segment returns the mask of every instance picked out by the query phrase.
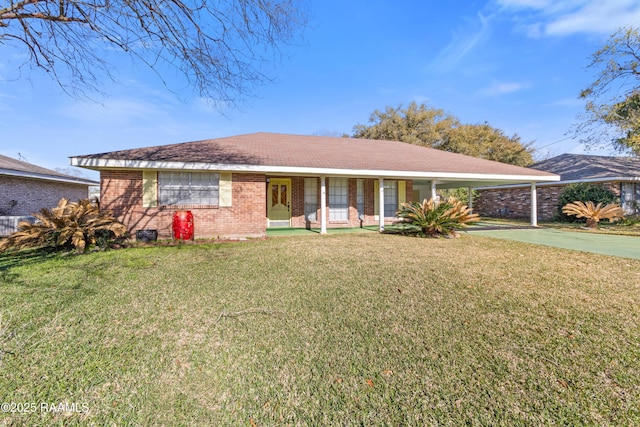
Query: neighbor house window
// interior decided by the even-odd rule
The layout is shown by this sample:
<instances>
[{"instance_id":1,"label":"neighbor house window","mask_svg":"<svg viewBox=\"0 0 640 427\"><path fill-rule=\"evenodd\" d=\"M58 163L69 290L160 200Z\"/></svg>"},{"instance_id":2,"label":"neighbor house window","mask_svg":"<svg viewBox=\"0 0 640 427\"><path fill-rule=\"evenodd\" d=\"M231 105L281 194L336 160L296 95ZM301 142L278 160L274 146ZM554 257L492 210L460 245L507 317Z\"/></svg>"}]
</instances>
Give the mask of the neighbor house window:
<instances>
[{"instance_id":1,"label":"neighbor house window","mask_svg":"<svg viewBox=\"0 0 640 427\"><path fill-rule=\"evenodd\" d=\"M356 198L356 202L358 214L359 218L364 216L364 202L365 198L364 191L364 180L362 179L357 179Z\"/></svg>"},{"instance_id":2,"label":"neighbor house window","mask_svg":"<svg viewBox=\"0 0 640 427\"><path fill-rule=\"evenodd\" d=\"M633 183L621 183L621 189L620 194L621 204L626 214L635 214L638 210L638 204L640 201L640 185Z\"/></svg>"},{"instance_id":3,"label":"neighbor house window","mask_svg":"<svg viewBox=\"0 0 640 427\"><path fill-rule=\"evenodd\" d=\"M391 217L395 217L398 207L397 181L390 181L384 180L384 216L388 218Z\"/></svg>"},{"instance_id":4,"label":"neighbor house window","mask_svg":"<svg viewBox=\"0 0 640 427\"><path fill-rule=\"evenodd\" d=\"M159 203L164 206L177 205L219 205L219 174L206 172L159 172L158 177Z\"/></svg>"},{"instance_id":5,"label":"neighbor house window","mask_svg":"<svg viewBox=\"0 0 640 427\"><path fill-rule=\"evenodd\" d=\"M305 219L308 221L317 221L318 192L318 182L317 178L304 178L304 209Z\"/></svg>"},{"instance_id":6,"label":"neighbor house window","mask_svg":"<svg viewBox=\"0 0 640 427\"><path fill-rule=\"evenodd\" d=\"M343 220L348 220L348 178L329 178L329 200L330 214L329 219L338 221Z\"/></svg>"}]
</instances>

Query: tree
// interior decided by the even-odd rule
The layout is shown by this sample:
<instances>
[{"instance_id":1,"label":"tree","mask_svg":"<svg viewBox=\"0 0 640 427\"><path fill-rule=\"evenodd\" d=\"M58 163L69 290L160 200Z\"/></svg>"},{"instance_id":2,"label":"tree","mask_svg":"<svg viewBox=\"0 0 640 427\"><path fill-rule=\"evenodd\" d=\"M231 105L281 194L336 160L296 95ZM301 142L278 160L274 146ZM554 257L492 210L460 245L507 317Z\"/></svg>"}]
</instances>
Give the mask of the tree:
<instances>
[{"instance_id":1,"label":"tree","mask_svg":"<svg viewBox=\"0 0 640 427\"><path fill-rule=\"evenodd\" d=\"M370 125L357 124L354 128L353 137L357 138L390 140L401 141L413 144L437 148L443 142L448 131L459 123L457 118L441 110L412 102L404 110L401 103L397 108L387 106L385 111L376 110L371 115L369 121Z\"/></svg>"},{"instance_id":2,"label":"tree","mask_svg":"<svg viewBox=\"0 0 640 427\"><path fill-rule=\"evenodd\" d=\"M104 58L114 50L125 52L148 66L162 78L173 68L183 75L198 94L215 102L235 104L239 97L247 94L254 85L265 83L271 80L263 70L263 65L272 55L277 54L280 45L291 41L306 24L305 15L294 0L238 0L218 1L196 0L134 0L128 1L92 0L81 1L71 0L19 0L4 2L0 9L0 43L12 43L23 49L28 58L24 65L43 70L50 74L66 92L76 96L84 94L86 90L95 90L103 76L112 77L111 66Z\"/></svg>"},{"instance_id":3,"label":"tree","mask_svg":"<svg viewBox=\"0 0 640 427\"><path fill-rule=\"evenodd\" d=\"M621 152L627 151L640 156L640 34L636 28L622 28L611 36L605 46L593 54L588 68L596 69L599 73L597 79L580 93L580 98L587 101L585 107L586 115L582 123L576 125L576 132L588 146L610 143Z\"/></svg>"},{"instance_id":4,"label":"tree","mask_svg":"<svg viewBox=\"0 0 640 427\"><path fill-rule=\"evenodd\" d=\"M483 124L464 124L453 128L448 132L447 137L442 145L438 148L449 151L520 166L530 166L533 162L533 149L531 144L523 144L517 133L510 137L506 136L502 130L493 127L486 123Z\"/></svg>"},{"instance_id":5,"label":"tree","mask_svg":"<svg viewBox=\"0 0 640 427\"><path fill-rule=\"evenodd\" d=\"M527 166L533 163L531 144L522 144L518 135L507 137L501 130L494 128L486 123L479 125L461 124L458 118L439 109L413 102L404 110L401 105L396 108L386 107L384 112L377 110L372 114L369 121L370 125L355 125L353 137L360 138L394 140L497 161L523 166Z\"/></svg>"}]
</instances>

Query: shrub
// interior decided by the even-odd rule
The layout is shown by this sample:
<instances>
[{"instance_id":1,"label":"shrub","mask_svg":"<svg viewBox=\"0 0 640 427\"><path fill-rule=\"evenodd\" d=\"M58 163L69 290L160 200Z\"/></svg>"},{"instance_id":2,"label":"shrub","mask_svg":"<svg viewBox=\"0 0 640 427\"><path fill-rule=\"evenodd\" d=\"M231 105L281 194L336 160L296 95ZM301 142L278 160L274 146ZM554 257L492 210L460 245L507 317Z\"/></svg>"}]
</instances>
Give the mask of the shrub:
<instances>
[{"instance_id":1,"label":"shrub","mask_svg":"<svg viewBox=\"0 0 640 427\"><path fill-rule=\"evenodd\" d=\"M579 201L585 203L590 201L596 204L600 203L604 206L610 204L618 202L618 197L610 190L601 186L585 183L575 183L567 186L560 195L558 201L558 220L572 222L579 220L577 217L572 217L566 214L562 210L567 204Z\"/></svg>"},{"instance_id":2,"label":"shrub","mask_svg":"<svg viewBox=\"0 0 640 427\"><path fill-rule=\"evenodd\" d=\"M397 213L400 220L395 223L401 227L397 228L404 234L411 234L423 237L456 236L456 230L465 228L468 224L479 221L479 215L471 213L471 209L466 205L453 197L440 201L436 201L432 199L416 202L402 204Z\"/></svg>"},{"instance_id":3,"label":"shrub","mask_svg":"<svg viewBox=\"0 0 640 427\"><path fill-rule=\"evenodd\" d=\"M61 250L68 250L75 249L78 253L82 253L94 244L104 247L124 238L127 232L126 227L115 219L110 212L101 212L97 202L92 202L86 199L71 203L66 199L61 199L56 207L52 209L42 209L39 214L32 214L36 219L36 223L22 222L18 225L18 230L0 243L0 252L11 250L19 250L25 248L42 248L46 247Z\"/></svg>"},{"instance_id":4,"label":"shrub","mask_svg":"<svg viewBox=\"0 0 640 427\"><path fill-rule=\"evenodd\" d=\"M585 203L578 201L568 204L562 208L562 212L567 215L571 215L580 218L585 218L586 220L587 227L596 228L600 220L607 219L611 222L613 222L624 217L624 211L618 204L608 204L603 207L601 202L596 205L590 201Z\"/></svg>"}]
</instances>

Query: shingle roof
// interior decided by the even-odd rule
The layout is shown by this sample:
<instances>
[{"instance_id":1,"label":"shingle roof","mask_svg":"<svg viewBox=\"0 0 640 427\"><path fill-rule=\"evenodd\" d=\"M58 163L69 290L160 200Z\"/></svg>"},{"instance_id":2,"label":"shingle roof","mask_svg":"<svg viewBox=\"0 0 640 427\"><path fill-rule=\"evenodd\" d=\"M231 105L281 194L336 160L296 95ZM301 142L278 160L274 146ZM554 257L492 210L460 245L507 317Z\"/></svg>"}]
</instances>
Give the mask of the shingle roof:
<instances>
[{"instance_id":1,"label":"shingle roof","mask_svg":"<svg viewBox=\"0 0 640 427\"><path fill-rule=\"evenodd\" d=\"M98 183L90 180L69 175L52 170L2 155L0 155L0 175L8 175L50 180L70 182L75 182L80 184L93 185Z\"/></svg>"},{"instance_id":2,"label":"shingle roof","mask_svg":"<svg viewBox=\"0 0 640 427\"><path fill-rule=\"evenodd\" d=\"M555 173L561 176L561 181L570 181L591 180L612 178L631 177L640 178L640 158L633 158L615 157L577 154L562 154L562 155L536 163L530 167L537 169Z\"/></svg>"},{"instance_id":3,"label":"shingle roof","mask_svg":"<svg viewBox=\"0 0 640 427\"><path fill-rule=\"evenodd\" d=\"M215 139L118 151L73 157L72 161L81 166L99 169L100 161L111 160L168 163L182 162L195 163L325 169L446 173L463 174L522 175L548 180L554 176L550 173L438 150L395 141L374 140L265 133L256 133Z\"/></svg>"}]
</instances>

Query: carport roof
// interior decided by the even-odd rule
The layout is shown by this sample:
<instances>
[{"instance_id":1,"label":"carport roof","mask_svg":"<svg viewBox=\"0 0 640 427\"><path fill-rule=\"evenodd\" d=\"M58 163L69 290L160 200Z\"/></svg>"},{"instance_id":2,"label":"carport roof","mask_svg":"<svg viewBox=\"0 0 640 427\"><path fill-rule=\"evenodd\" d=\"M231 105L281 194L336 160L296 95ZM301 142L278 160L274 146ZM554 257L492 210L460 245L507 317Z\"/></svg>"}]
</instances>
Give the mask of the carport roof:
<instances>
[{"instance_id":1,"label":"carport roof","mask_svg":"<svg viewBox=\"0 0 640 427\"><path fill-rule=\"evenodd\" d=\"M552 173L491 161L395 141L343 138L266 133L249 134L199 141L116 151L71 157L71 164L97 170L114 168L125 169L182 170L210 170L265 173L275 175L313 175L367 177L382 177L392 179L413 179L436 180L439 187L451 187L549 181L557 181L560 177Z\"/></svg>"}]
</instances>

